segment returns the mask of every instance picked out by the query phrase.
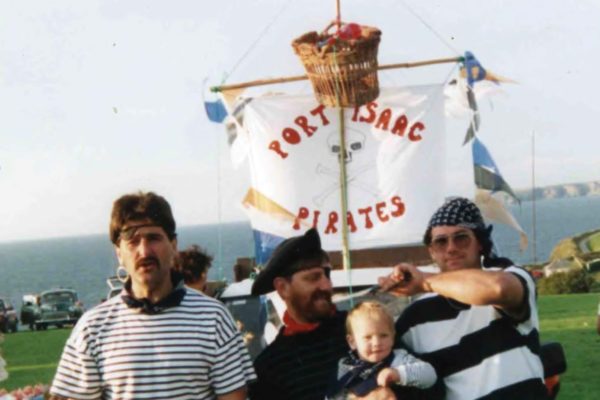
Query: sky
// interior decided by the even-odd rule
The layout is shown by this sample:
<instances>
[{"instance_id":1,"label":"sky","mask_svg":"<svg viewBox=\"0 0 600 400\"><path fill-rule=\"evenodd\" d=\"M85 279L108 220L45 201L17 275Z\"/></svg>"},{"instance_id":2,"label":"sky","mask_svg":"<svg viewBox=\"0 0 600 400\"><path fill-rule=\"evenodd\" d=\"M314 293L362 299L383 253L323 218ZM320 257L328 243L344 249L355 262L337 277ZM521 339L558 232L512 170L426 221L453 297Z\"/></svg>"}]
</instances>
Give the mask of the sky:
<instances>
[{"instance_id":1,"label":"sky","mask_svg":"<svg viewBox=\"0 0 600 400\"><path fill-rule=\"evenodd\" d=\"M291 48L290 41L304 32L323 29L335 14L335 1L309 0L230 0L210 1L186 0L0 1L0 242L107 232L111 203L122 194L140 190L152 190L168 198L179 226L245 220L239 204L250 179L246 164L235 170L230 163L224 128L208 121L203 110L203 99L214 100L207 86L304 73ZM342 0L342 20L380 27L383 33L379 53L380 64L458 56L467 50L472 51L487 69L518 82L502 86L502 93L480 103L482 118L480 135L506 179L515 189L531 187L532 139L535 133L535 178L537 186L600 180L600 135L596 134L600 107L595 90L600 89L600 5L597 1L447 0ZM380 84L394 86L445 81L452 69L452 65L380 73ZM464 192L473 173L462 159L448 164L451 187ZM270 91L310 92L308 83L249 90L252 95ZM460 121L449 124L458 146L466 128Z\"/></svg>"}]
</instances>

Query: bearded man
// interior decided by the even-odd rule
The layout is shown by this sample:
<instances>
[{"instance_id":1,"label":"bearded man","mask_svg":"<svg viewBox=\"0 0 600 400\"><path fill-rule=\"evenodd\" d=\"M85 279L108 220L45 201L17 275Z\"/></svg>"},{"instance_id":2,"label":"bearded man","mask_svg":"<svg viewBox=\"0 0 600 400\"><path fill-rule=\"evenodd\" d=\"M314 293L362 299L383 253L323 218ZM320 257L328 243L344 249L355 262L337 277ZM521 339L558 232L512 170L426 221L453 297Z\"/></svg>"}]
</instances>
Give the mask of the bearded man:
<instances>
[{"instance_id":1,"label":"bearded man","mask_svg":"<svg viewBox=\"0 0 600 400\"><path fill-rule=\"evenodd\" d=\"M255 399L324 399L333 371L336 371L338 360L348 352L348 346L345 339L345 312L337 312L332 302L332 284L329 278L331 268L328 255L321 247L319 235L315 229L310 229L304 235L287 239L278 246L263 271L259 274L252 287L252 295L267 294L275 289L287 306L283 318L284 325L276 338L257 358L254 363L258 379L250 388L250 398Z\"/></svg>"},{"instance_id":2,"label":"bearded man","mask_svg":"<svg viewBox=\"0 0 600 400\"><path fill-rule=\"evenodd\" d=\"M337 311L332 301L333 288L330 276L331 267L327 253L322 249L318 232L314 228L307 231L304 235L288 239L280 244L273 253L265 268L257 277L252 288L252 295L261 295L276 290L285 303L286 309L283 318L284 326L275 339L257 358L254 363L258 379L248 387L251 400L281 399L292 400L323 400L337 375L338 361L349 353L345 328L346 312ZM370 392L363 400L382 400L395 399L393 392L387 387L382 386ZM431 390L417 391L407 399L439 399L443 393L438 385ZM395 368L401 368L399 364L394 359L391 366Z\"/></svg>"}]
</instances>

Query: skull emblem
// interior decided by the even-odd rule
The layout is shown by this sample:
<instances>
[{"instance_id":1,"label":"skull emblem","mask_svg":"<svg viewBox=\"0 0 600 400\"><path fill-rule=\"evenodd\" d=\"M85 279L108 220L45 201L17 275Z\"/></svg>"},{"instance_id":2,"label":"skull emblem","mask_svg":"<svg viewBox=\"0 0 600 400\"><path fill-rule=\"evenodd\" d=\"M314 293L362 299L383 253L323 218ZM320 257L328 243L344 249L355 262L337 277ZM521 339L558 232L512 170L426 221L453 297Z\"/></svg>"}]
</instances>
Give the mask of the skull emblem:
<instances>
[{"instance_id":1,"label":"skull emblem","mask_svg":"<svg viewBox=\"0 0 600 400\"><path fill-rule=\"evenodd\" d=\"M345 145L345 149L341 149L339 134L338 132L333 132L328 136L327 143L330 152L338 157L343 156L345 162L348 163L352 161L353 153L360 152L364 148L365 142L365 138L364 134L355 130L349 129L346 130Z\"/></svg>"}]
</instances>

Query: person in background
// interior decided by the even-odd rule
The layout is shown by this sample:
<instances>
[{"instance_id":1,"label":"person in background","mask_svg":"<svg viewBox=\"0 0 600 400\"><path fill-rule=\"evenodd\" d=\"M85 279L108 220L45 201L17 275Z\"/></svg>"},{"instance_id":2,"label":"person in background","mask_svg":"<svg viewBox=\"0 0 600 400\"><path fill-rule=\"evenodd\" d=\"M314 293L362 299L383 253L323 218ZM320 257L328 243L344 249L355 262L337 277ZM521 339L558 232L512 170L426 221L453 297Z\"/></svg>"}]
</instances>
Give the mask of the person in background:
<instances>
[{"instance_id":1,"label":"person in background","mask_svg":"<svg viewBox=\"0 0 600 400\"><path fill-rule=\"evenodd\" d=\"M237 263L233 266L234 277L234 281L236 282L240 282L250 277L250 276L252 272L252 267L248 265L245 265Z\"/></svg>"},{"instance_id":2,"label":"person in background","mask_svg":"<svg viewBox=\"0 0 600 400\"><path fill-rule=\"evenodd\" d=\"M206 289L208 270L211 266L213 258L197 245L193 245L185 250L179 252L176 267L183 275L184 281L187 286L198 291L205 293Z\"/></svg>"},{"instance_id":3,"label":"person in background","mask_svg":"<svg viewBox=\"0 0 600 400\"><path fill-rule=\"evenodd\" d=\"M151 192L123 195L113 203L109 235L119 261L127 276L121 295L115 296L85 313L77 323L65 345L50 391L51 399L165 399L246 400L246 385L255 378L252 362L235 324L226 308L219 302L186 287L180 274L173 270L177 249L176 226L169 203L162 197Z\"/></svg>"},{"instance_id":4,"label":"person in background","mask_svg":"<svg viewBox=\"0 0 600 400\"><path fill-rule=\"evenodd\" d=\"M405 350L393 348L395 331L393 318L381 303L370 301L365 301L355 306L348 314L346 321L347 340L351 350L348 355L344 357L339 361L337 374L335 382L330 388L327 398L333 400L344 400L366 395L379 386L384 387L389 386L397 399L406 399L410 394L409 390L413 387L424 389L434 386L437 376L435 370L431 364L418 359ZM390 368L393 359L396 359L396 368Z\"/></svg>"},{"instance_id":5,"label":"person in background","mask_svg":"<svg viewBox=\"0 0 600 400\"><path fill-rule=\"evenodd\" d=\"M490 227L486 227L480 212L475 204L465 198L455 198L443 204L433 215L424 236L424 242L431 256L440 269L440 273L426 273L409 264L399 264L389 277L380 280L380 286L400 295L413 296L419 295L403 312L396 323L396 340L418 356L432 364L446 385L446 399L451 400L493 399L547 399L543 368L540 356L539 328L535 282L527 271L512 264L510 260L494 255Z\"/></svg>"}]
</instances>

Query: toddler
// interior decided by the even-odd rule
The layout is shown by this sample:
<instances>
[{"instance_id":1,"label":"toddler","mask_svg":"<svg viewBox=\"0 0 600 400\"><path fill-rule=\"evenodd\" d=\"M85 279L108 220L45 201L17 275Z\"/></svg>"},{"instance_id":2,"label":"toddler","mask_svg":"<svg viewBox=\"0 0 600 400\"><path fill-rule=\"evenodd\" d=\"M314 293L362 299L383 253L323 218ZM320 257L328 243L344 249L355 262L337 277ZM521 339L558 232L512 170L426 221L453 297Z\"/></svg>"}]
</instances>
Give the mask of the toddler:
<instances>
[{"instance_id":1,"label":"toddler","mask_svg":"<svg viewBox=\"0 0 600 400\"><path fill-rule=\"evenodd\" d=\"M334 400L351 399L356 396L363 396L380 386L389 386L399 400L404 387L415 387L421 389L429 388L435 383L437 376L432 365L415 357L403 349L393 349L395 334L394 322L392 317L382 304L370 300L359 304L350 311L346 320L347 341L351 349L349 355L342 358L339 362L336 380L330 387L328 399Z\"/></svg>"}]
</instances>

